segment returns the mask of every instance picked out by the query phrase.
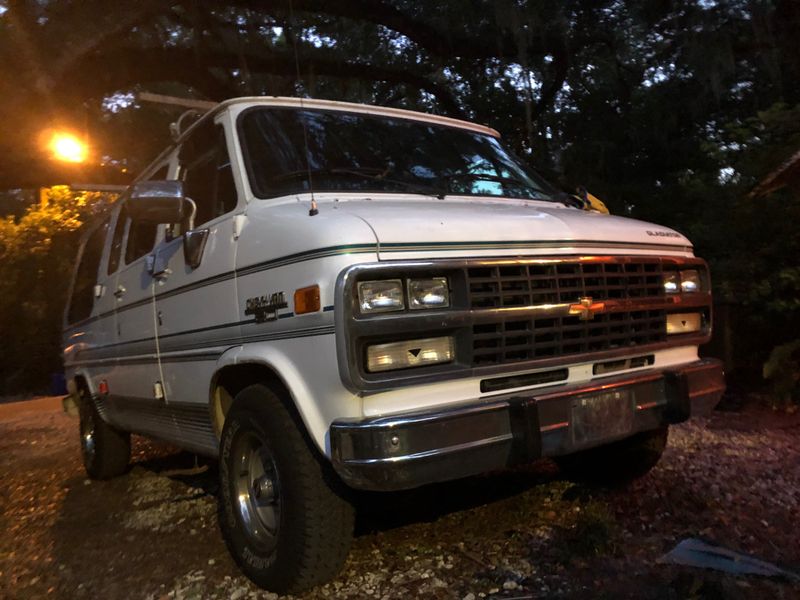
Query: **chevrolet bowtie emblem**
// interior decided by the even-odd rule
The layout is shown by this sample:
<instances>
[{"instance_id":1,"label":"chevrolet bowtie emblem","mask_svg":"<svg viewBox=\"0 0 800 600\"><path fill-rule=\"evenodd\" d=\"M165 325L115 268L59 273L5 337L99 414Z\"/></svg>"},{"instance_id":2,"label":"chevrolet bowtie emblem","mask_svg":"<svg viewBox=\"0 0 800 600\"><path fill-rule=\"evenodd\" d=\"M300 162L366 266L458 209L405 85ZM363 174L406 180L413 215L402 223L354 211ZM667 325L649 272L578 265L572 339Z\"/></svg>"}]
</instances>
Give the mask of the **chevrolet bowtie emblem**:
<instances>
[{"instance_id":1,"label":"chevrolet bowtie emblem","mask_svg":"<svg viewBox=\"0 0 800 600\"><path fill-rule=\"evenodd\" d=\"M591 297L586 296L579 299L579 303L569 305L569 315L576 316L583 321L587 321L593 319L596 313L600 313L605 310L605 306L604 302L594 302Z\"/></svg>"}]
</instances>

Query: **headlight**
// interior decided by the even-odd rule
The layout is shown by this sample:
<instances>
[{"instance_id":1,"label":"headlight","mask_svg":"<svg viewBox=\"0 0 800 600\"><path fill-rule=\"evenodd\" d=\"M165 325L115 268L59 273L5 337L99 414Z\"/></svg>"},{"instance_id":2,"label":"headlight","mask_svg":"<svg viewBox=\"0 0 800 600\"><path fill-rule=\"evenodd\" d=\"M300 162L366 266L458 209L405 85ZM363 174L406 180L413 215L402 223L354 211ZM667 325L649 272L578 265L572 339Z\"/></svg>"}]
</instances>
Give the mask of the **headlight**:
<instances>
[{"instance_id":1,"label":"headlight","mask_svg":"<svg viewBox=\"0 0 800 600\"><path fill-rule=\"evenodd\" d=\"M412 279L408 281L409 309L441 308L450 306L448 279L442 277L437 278L425 279Z\"/></svg>"},{"instance_id":2,"label":"headlight","mask_svg":"<svg viewBox=\"0 0 800 600\"><path fill-rule=\"evenodd\" d=\"M686 269L679 271L668 271L663 273L663 283L665 294L690 293L694 293L702 291L704 285L700 270L696 269Z\"/></svg>"},{"instance_id":3,"label":"headlight","mask_svg":"<svg viewBox=\"0 0 800 600\"><path fill-rule=\"evenodd\" d=\"M402 281L398 279L393 280L373 281L360 282L358 285L359 304L361 313L374 313L404 310L403 289Z\"/></svg>"},{"instance_id":4,"label":"headlight","mask_svg":"<svg viewBox=\"0 0 800 600\"><path fill-rule=\"evenodd\" d=\"M701 282L699 272L700 271L693 269L681 271L681 291L685 293L690 293L699 292L701 288Z\"/></svg>"},{"instance_id":5,"label":"headlight","mask_svg":"<svg viewBox=\"0 0 800 600\"><path fill-rule=\"evenodd\" d=\"M663 275L663 281L664 289L667 294L672 294L680 292L680 274L676 271L672 272L665 272Z\"/></svg>"}]
</instances>

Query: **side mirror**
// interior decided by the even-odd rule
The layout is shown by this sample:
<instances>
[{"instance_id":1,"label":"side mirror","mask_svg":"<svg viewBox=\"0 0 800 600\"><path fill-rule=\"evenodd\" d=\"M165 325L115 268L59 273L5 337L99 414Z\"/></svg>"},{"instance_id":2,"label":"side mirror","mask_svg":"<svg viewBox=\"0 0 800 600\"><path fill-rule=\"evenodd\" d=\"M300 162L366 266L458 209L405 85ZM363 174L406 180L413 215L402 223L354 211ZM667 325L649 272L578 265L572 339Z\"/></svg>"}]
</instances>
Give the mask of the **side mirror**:
<instances>
[{"instance_id":1,"label":"side mirror","mask_svg":"<svg viewBox=\"0 0 800 600\"><path fill-rule=\"evenodd\" d=\"M197 268L201 262L204 249L209 233L209 228L193 230L186 231L183 235L183 245L184 259L186 264L193 269Z\"/></svg>"},{"instance_id":2,"label":"side mirror","mask_svg":"<svg viewBox=\"0 0 800 600\"><path fill-rule=\"evenodd\" d=\"M158 181L144 181L135 183L126 202L129 213L134 220L155 223L177 223L183 221L186 216L185 209L187 203L184 195L182 182L175 180L160 180Z\"/></svg>"}]
</instances>

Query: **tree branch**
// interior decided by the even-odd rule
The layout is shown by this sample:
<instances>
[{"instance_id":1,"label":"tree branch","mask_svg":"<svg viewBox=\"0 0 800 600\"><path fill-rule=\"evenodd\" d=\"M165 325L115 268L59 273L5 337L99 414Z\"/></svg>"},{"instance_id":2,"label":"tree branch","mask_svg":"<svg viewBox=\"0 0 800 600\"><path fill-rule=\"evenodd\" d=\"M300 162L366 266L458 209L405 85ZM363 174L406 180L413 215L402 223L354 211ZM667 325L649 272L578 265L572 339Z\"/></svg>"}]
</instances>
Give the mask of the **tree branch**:
<instances>
[{"instance_id":1,"label":"tree branch","mask_svg":"<svg viewBox=\"0 0 800 600\"><path fill-rule=\"evenodd\" d=\"M162 0L139 0L135 3L128 3L109 11L108 0L83 0L78 3L70 4L70 12L57 22L69 24L69 28L58 35L59 50L48 69L53 80L58 79L64 71L68 70L73 62L98 48L109 40L116 38L133 27L172 9L171 3L166 3ZM88 27L74 28L76 23L86 24Z\"/></svg>"},{"instance_id":2,"label":"tree branch","mask_svg":"<svg viewBox=\"0 0 800 600\"><path fill-rule=\"evenodd\" d=\"M520 51L516 38L511 32L501 30L497 28L493 31L486 31L479 35L462 33L454 28L440 29L433 26L427 21L409 15L382 0L293 0L293 10L308 13L319 13L334 17L340 17L382 25L405 36L426 50L438 56L447 58L456 57L475 59L496 57L510 59L519 59ZM229 0L229 5L242 6L255 10L272 14L286 14L289 6L279 2L266 6L257 0ZM531 39L528 46L543 51L546 45L545 40Z\"/></svg>"},{"instance_id":3,"label":"tree branch","mask_svg":"<svg viewBox=\"0 0 800 600\"><path fill-rule=\"evenodd\" d=\"M533 120L537 119L551 107L558 92L562 89L568 73L570 63L569 58L569 51L565 42L559 48L552 53L553 59L553 64L552 75L542 89L539 100L537 102L532 115Z\"/></svg>"},{"instance_id":4,"label":"tree branch","mask_svg":"<svg viewBox=\"0 0 800 600\"><path fill-rule=\"evenodd\" d=\"M101 94L133 85L167 81L177 81L194 87L212 99L221 100L237 93L237 86L213 73L214 69L232 70L240 67L240 57L234 52L205 54L202 66L198 65L193 50L176 48L142 50L119 47L111 51L91 55L76 63L65 73L56 85L61 92L79 92L84 97ZM403 70L317 56L313 57L301 57L300 65L318 76L388 82L394 84L406 84L434 95L449 114L459 115L463 111L447 88L425 77ZM292 78L296 76L294 55L283 52L272 52L264 55L247 55L247 62L252 73L263 73Z\"/></svg>"}]
</instances>

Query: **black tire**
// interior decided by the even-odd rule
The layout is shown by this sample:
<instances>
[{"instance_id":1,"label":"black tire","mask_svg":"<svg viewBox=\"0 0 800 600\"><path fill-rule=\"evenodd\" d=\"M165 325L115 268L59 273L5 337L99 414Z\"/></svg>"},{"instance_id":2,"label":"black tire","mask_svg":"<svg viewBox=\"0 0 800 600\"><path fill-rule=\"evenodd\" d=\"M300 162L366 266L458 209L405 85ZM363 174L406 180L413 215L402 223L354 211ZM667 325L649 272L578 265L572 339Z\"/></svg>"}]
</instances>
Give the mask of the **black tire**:
<instances>
[{"instance_id":1,"label":"black tire","mask_svg":"<svg viewBox=\"0 0 800 600\"><path fill-rule=\"evenodd\" d=\"M266 385L256 383L239 392L226 418L221 437L219 470L220 478L219 523L229 550L243 572L257 585L277 593L294 593L312 588L333 578L341 569L347 557L353 535L354 513L351 503L345 499L346 491L327 462L313 447L297 415L288 406L289 400L281 397Z\"/></svg>"},{"instance_id":2,"label":"black tire","mask_svg":"<svg viewBox=\"0 0 800 600\"><path fill-rule=\"evenodd\" d=\"M657 429L638 433L629 438L598 447L559 457L555 459L560 468L570 479L588 484L615 486L624 485L647 474L659 461L666 447L668 438L668 426Z\"/></svg>"},{"instance_id":3,"label":"black tire","mask_svg":"<svg viewBox=\"0 0 800 600\"><path fill-rule=\"evenodd\" d=\"M129 464L131 452L130 439L130 433L116 429L104 421L98 413L92 400L83 394L79 406L80 430L80 441L83 461L86 472L90 478L98 480L113 478L125 472Z\"/></svg>"}]
</instances>

